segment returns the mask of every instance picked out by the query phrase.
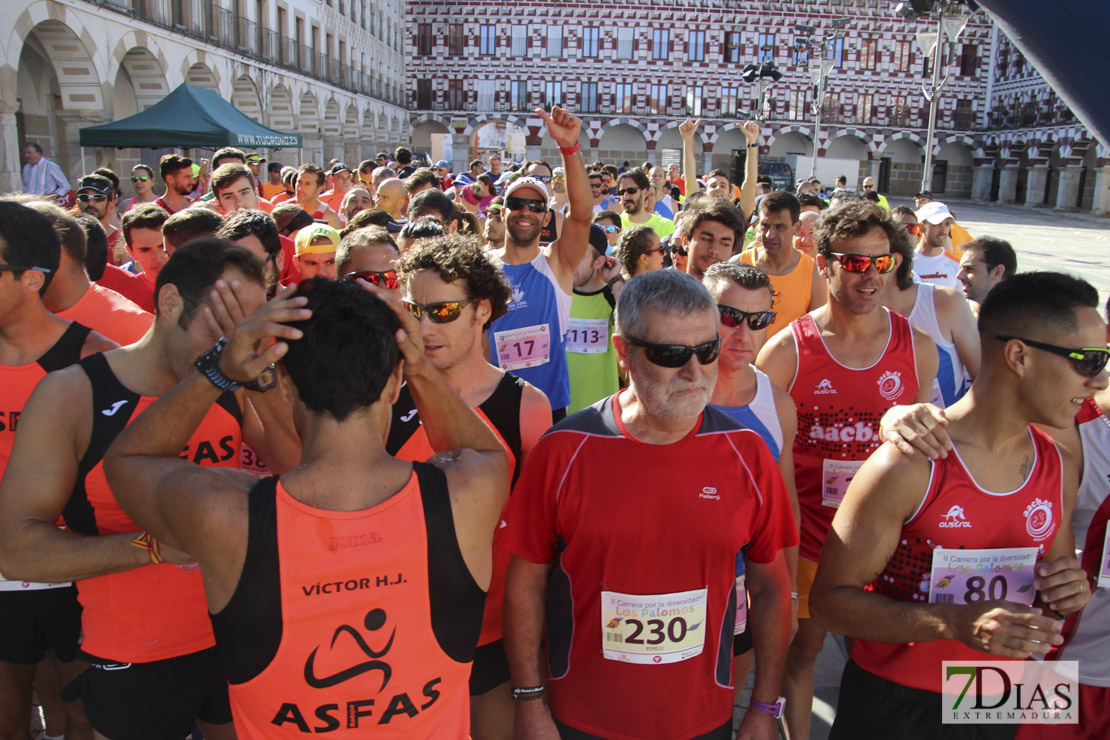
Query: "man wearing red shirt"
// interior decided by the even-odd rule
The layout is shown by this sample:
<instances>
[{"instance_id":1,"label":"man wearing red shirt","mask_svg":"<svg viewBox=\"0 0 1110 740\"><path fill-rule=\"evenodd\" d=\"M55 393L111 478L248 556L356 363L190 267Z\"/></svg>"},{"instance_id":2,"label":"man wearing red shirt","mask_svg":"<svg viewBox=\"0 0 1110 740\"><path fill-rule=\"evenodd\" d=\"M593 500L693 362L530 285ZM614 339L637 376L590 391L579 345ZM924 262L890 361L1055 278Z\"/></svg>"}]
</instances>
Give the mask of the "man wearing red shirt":
<instances>
[{"instance_id":1,"label":"man wearing red shirt","mask_svg":"<svg viewBox=\"0 0 1110 740\"><path fill-rule=\"evenodd\" d=\"M613 342L630 387L563 420L542 438L525 464L496 541L513 553L506 579L505 641L513 680L517 729L525 736L576 738L732 738L732 659L736 604L736 556L745 556L756 666L752 703L739 729L741 737L777 738L782 702L777 700L791 622L790 585L783 549L798 542L791 506L775 462L760 436L707 405L716 379L719 318L715 302L701 283L679 271L659 270L630 279L619 298ZM545 621L547 650L545 666L541 651Z\"/></svg>"},{"instance_id":2,"label":"man wearing red shirt","mask_svg":"<svg viewBox=\"0 0 1110 740\"><path fill-rule=\"evenodd\" d=\"M191 159L174 154L163 155L160 161L160 174L166 185L166 193L153 201L171 215L188 207L194 200L187 195L197 188L197 180L192 171L193 164Z\"/></svg>"}]
</instances>

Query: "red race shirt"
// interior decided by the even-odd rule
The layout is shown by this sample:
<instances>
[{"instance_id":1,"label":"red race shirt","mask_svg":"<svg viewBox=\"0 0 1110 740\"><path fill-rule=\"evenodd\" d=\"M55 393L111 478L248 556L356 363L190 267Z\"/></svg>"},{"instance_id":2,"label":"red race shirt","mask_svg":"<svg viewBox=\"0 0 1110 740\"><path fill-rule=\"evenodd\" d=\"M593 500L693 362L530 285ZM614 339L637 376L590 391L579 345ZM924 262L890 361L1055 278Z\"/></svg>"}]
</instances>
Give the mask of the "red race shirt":
<instances>
[{"instance_id":1,"label":"red race shirt","mask_svg":"<svg viewBox=\"0 0 1110 740\"><path fill-rule=\"evenodd\" d=\"M1063 515L1062 466L1059 450L1047 435L1030 426L1036 453L1033 470L1023 485L1014 491L999 493L985 491L972 479L956 449L948 458L933 461L929 486L919 509L903 526L900 542L882 574L867 589L899 601L927 602L935 590L937 602L954 603L999 598L1032 603L1032 575L999 583L1007 564L972 568L983 576L960 577L959 566L941 571L933 568L937 550L983 551L1004 548L1037 548L1038 562L1052 544ZM1004 659L971 648L956 640L938 640L920 643L895 644L856 639L851 656L863 669L902 685L938 693L942 691L942 661L975 661ZM980 554L977 559L984 563L989 562Z\"/></svg>"},{"instance_id":2,"label":"red race shirt","mask_svg":"<svg viewBox=\"0 0 1110 740\"><path fill-rule=\"evenodd\" d=\"M834 514L854 473L879 446L879 422L884 412L893 405L913 403L919 387L911 328L905 318L884 308L889 318L889 340L883 355L872 367L857 369L842 365L830 354L810 313L789 324L797 347L798 364L795 379L788 390L796 404L798 420L797 433L793 449L797 490L801 513L801 557L817 562Z\"/></svg>"},{"instance_id":3,"label":"red race shirt","mask_svg":"<svg viewBox=\"0 0 1110 740\"><path fill-rule=\"evenodd\" d=\"M732 650L735 613L736 558L742 547L750 561L771 563L781 549L798 543L790 505L777 465L757 433L742 428L718 410L708 407L688 436L671 445L649 445L632 437L622 423L616 395L567 418L544 436L529 457L509 503L505 523L495 541L532 563L552 563L547 599L548 702L554 716L571 727L608 738L691 737L719 727L733 715Z\"/></svg>"}]
</instances>

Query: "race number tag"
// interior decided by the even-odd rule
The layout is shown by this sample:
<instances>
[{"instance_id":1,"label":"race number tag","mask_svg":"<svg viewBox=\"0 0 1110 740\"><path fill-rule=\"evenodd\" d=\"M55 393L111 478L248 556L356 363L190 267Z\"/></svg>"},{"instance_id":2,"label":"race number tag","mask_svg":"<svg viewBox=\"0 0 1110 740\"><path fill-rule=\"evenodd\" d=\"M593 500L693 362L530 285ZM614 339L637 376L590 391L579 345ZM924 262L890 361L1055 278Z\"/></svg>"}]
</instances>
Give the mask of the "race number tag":
<instances>
[{"instance_id":1,"label":"race number tag","mask_svg":"<svg viewBox=\"0 0 1110 740\"><path fill-rule=\"evenodd\" d=\"M240 461L240 469L252 473L261 477L268 477L271 473L266 465L246 443L241 444Z\"/></svg>"},{"instance_id":2,"label":"race number tag","mask_svg":"<svg viewBox=\"0 0 1110 740\"><path fill-rule=\"evenodd\" d=\"M583 354L603 354L608 350L609 342L609 319L602 319L570 318L568 330L566 336L566 348L568 352Z\"/></svg>"},{"instance_id":3,"label":"race number tag","mask_svg":"<svg viewBox=\"0 0 1110 740\"><path fill-rule=\"evenodd\" d=\"M1005 600L1031 606L1035 595L1034 572L1038 547L1021 548L971 549L936 548L933 552L933 562L930 574L929 603L947 603L966 604L992 600Z\"/></svg>"},{"instance_id":4,"label":"race number tag","mask_svg":"<svg viewBox=\"0 0 1110 740\"><path fill-rule=\"evenodd\" d=\"M748 606L746 592L746 573L736 577L736 617L734 627L734 636L738 636L746 630L747 626Z\"/></svg>"},{"instance_id":5,"label":"race number tag","mask_svg":"<svg viewBox=\"0 0 1110 740\"><path fill-rule=\"evenodd\" d=\"M822 484L822 505L834 508L838 508L852 479L865 461L837 460L825 459L823 463L822 473L823 477Z\"/></svg>"},{"instance_id":6,"label":"race number tag","mask_svg":"<svg viewBox=\"0 0 1110 740\"><path fill-rule=\"evenodd\" d=\"M497 353L498 365L503 369L509 371L543 365L549 361L550 349L549 325L542 324L510 330L495 332L494 337Z\"/></svg>"},{"instance_id":7,"label":"race number tag","mask_svg":"<svg viewBox=\"0 0 1110 740\"><path fill-rule=\"evenodd\" d=\"M1110 525L1108 525L1105 538L1098 578L1098 587L1103 588L1110 588Z\"/></svg>"},{"instance_id":8,"label":"race number tag","mask_svg":"<svg viewBox=\"0 0 1110 740\"><path fill-rule=\"evenodd\" d=\"M603 657L607 659L642 664L660 664L680 662L699 655L703 650L706 627L705 619L707 611L707 588L684 592L658 595L634 595L605 591L601 593L601 620Z\"/></svg>"}]
</instances>

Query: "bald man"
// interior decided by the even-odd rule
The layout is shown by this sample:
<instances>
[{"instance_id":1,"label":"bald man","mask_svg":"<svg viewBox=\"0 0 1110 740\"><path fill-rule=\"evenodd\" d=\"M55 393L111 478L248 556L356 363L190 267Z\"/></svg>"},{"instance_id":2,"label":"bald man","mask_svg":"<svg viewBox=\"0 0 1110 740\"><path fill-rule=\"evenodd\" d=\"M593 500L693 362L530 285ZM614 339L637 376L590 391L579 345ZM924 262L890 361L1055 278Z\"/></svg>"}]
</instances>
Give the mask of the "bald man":
<instances>
[{"instance_id":1,"label":"bald man","mask_svg":"<svg viewBox=\"0 0 1110 740\"><path fill-rule=\"evenodd\" d=\"M393 219L398 221L404 220L408 199L408 191L403 181L398 178L390 178L381 182L377 189L377 207L388 212Z\"/></svg>"}]
</instances>

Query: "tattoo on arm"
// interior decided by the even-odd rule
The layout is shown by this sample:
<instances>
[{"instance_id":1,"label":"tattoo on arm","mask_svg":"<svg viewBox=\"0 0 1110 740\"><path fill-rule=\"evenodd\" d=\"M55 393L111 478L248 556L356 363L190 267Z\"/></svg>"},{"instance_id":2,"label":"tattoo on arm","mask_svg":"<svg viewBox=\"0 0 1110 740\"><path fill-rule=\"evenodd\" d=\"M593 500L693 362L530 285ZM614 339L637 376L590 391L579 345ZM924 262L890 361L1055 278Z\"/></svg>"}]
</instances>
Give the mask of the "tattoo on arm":
<instances>
[{"instance_id":1,"label":"tattoo on arm","mask_svg":"<svg viewBox=\"0 0 1110 740\"><path fill-rule=\"evenodd\" d=\"M1032 465L1030 458L1027 454L1024 458L1022 463L1019 468L1019 471L1023 479L1023 480L1027 479L1031 471Z\"/></svg>"}]
</instances>

